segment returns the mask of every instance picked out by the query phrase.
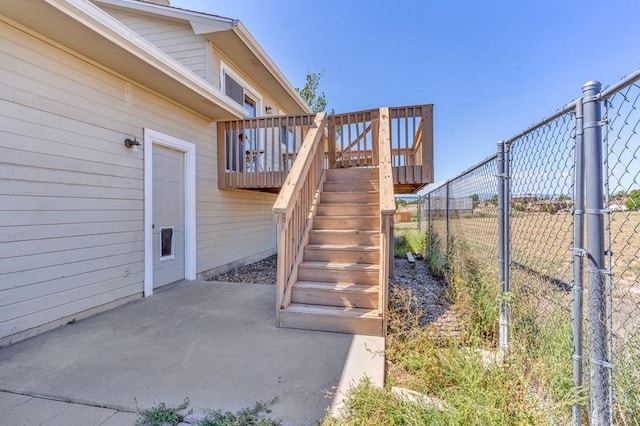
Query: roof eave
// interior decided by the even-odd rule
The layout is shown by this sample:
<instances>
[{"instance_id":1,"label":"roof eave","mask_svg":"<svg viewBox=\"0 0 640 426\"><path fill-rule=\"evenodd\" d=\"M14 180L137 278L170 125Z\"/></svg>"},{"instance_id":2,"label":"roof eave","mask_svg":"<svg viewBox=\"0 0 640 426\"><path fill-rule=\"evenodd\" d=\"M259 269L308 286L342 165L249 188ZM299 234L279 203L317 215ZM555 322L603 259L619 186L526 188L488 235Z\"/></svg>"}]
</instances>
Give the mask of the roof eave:
<instances>
[{"instance_id":1,"label":"roof eave","mask_svg":"<svg viewBox=\"0 0 640 426\"><path fill-rule=\"evenodd\" d=\"M186 107L212 120L235 118L245 115L246 111L212 85L204 80L130 29L91 3L83 0L22 0L18 2L11 0L0 0L0 14L29 29L80 54L85 57Z\"/></svg>"}]
</instances>

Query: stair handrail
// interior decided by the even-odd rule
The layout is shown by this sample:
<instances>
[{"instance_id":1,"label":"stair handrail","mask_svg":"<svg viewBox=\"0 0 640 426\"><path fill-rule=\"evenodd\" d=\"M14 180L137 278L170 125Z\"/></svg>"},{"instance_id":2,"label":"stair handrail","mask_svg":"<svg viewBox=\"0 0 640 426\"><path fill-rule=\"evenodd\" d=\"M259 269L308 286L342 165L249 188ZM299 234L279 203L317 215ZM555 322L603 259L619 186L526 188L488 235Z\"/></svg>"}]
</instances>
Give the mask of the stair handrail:
<instances>
[{"instance_id":1,"label":"stair handrail","mask_svg":"<svg viewBox=\"0 0 640 426\"><path fill-rule=\"evenodd\" d=\"M389 108L380 108L378 121L379 131L378 139L379 153L379 179L380 231L380 266L379 281L380 285L379 292L378 309L379 315L383 317L383 332L386 336L386 321L388 298L388 285L389 279L393 273L393 229L394 215L396 211L394 192L394 186L391 147L391 129Z\"/></svg>"},{"instance_id":2,"label":"stair handrail","mask_svg":"<svg viewBox=\"0 0 640 426\"><path fill-rule=\"evenodd\" d=\"M277 314L276 323L280 324L280 310L287 307L291 302L291 288L297 277L297 267L301 258L311 225L310 215L318 201L318 197L324 177L325 152L323 140L326 136L325 129L327 122L327 114L323 112L317 114L306 136L290 171L274 205L273 210L277 224L278 244L278 256L276 294L276 310Z\"/></svg>"}]
</instances>

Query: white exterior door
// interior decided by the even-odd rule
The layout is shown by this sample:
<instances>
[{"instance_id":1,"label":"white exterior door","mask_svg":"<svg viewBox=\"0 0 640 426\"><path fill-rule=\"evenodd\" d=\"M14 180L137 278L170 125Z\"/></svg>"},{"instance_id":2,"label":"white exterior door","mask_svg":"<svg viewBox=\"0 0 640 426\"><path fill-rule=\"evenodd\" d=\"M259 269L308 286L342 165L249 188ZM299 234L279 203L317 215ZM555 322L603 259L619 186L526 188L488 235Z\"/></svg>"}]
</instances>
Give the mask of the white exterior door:
<instances>
[{"instance_id":1,"label":"white exterior door","mask_svg":"<svg viewBox=\"0 0 640 426\"><path fill-rule=\"evenodd\" d=\"M158 145L153 145L153 222L152 226L153 266L153 289L185 278L185 187L184 152Z\"/></svg>"}]
</instances>

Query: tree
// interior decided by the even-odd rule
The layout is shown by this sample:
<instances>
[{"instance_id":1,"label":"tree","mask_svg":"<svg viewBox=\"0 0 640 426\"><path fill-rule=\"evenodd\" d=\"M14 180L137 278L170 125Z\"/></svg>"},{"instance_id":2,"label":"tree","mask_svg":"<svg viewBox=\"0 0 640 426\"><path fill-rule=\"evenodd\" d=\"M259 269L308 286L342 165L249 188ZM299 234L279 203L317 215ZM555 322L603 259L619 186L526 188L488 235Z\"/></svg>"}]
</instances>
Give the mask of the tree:
<instances>
[{"instance_id":1,"label":"tree","mask_svg":"<svg viewBox=\"0 0 640 426\"><path fill-rule=\"evenodd\" d=\"M305 85L301 88L297 88L295 89L302 98L308 105L314 113L325 111L327 103L325 93L323 92L318 93L319 86L321 77L323 76L323 72L314 72L306 75Z\"/></svg>"},{"instance_id":2,"label":"tree","mask_svg":"<svg viewBox=\"0 0 640 426\"><path fill-rule=\"evenodd\" d=\"M640 189L635 189L631 191L630 191L628 195L627 201L625 203L625 207L629 210L640 210Z\"/></svg>"},{"instance_id":3,"label":"tree","mask_svg":"<svg viewBox=\"0 0 640 426\"><path fill-rule=\"evenodd\" d=\"M479 200L480 198L478 194L475 193L470 197L472 201L472 205L474 209L479 205Z\"/></svg>"},{"instance_id":4,"label":"tree","mask_svg":"<svg viewBox=\"0 0 640 426\"><path fill-rule=\"evenodd\" d=\"M612 199L617 200L621 200L627 197L628 195L625 190L621 190L616 193L616 194L612 196Z\"/></svg>"}]
</instances>

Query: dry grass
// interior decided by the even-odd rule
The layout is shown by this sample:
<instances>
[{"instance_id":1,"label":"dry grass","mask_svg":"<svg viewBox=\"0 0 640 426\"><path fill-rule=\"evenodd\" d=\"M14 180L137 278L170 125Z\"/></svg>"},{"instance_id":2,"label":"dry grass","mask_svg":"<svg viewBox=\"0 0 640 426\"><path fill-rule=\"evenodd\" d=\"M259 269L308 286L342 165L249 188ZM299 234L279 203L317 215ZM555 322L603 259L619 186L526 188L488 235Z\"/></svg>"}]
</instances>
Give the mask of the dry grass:
<instances>
[{"instance_id":1,"label":"dry grass","mask_svg":"<svg viewBox=\"0 0 640 426\"><path fill-rule=\"evenodd\" d=\"M514 212L512 218L511 244L512 248L512 261L517 269L533 273L562 285L569 286L572 280L573 255L571 250L573 239L572 216L565 212L558 214ZM635 325L640 325L640 237L640 212L614 212L611 216L611 224L605 235L611 234L612 304L614 311L614 329L622 330L629 327L621 323L635 317ZM450 225L451 233L455 236L463 238L471 250L482 253L481 262L489 269L495 269L497 254L497 217L484 214L471 217L453 218ZM444 219L433 219L432 224L434 232L441 236L446 235L446 223Z\"/></svg>"},{"instance_id":2,"label":"dry grass","mask_svg":"<svg viewBox=\"0 0 640 426\"><path fill-rule=\"evenodd\" d=\"M530 362L532 353L537 352L542 359L548 359L548 367L532 364L527 369L539 377L540 389L561 389L560 395L555 391L543 398L566 400L567 390L570 386L571 366L570 324L572 295L570 291L573 272L573 255L570 250L573 240L572 215L562 212L558 214L514 212L512 218L511 242L513 267L511 273L513 309L512 322L512 340L525 362ZM640 407L639 386L640 371L637 366L640 361L639 329L640 321L640 212L614 212L605 232L605 240L610 236L611 268L613 274L610 278L612 339L612 360L615 366L613 380L617 419L637 415ZM497 270L497 217L486 215L453 218L449 227L454 238L463 239L469 251L480 254L477 259L479 266L492 274ZM432 222L433 230L440 235L446 235L446 221L435 218ZM588 290L585 265L585 304L587 308ZM526 336L543 336L533 340ZM546 328L546 324L556 324L550 329ZM564 339L551 339L564 334ZM544 375L545 370L553 372Z\"/></svg>"}]
</instances>

